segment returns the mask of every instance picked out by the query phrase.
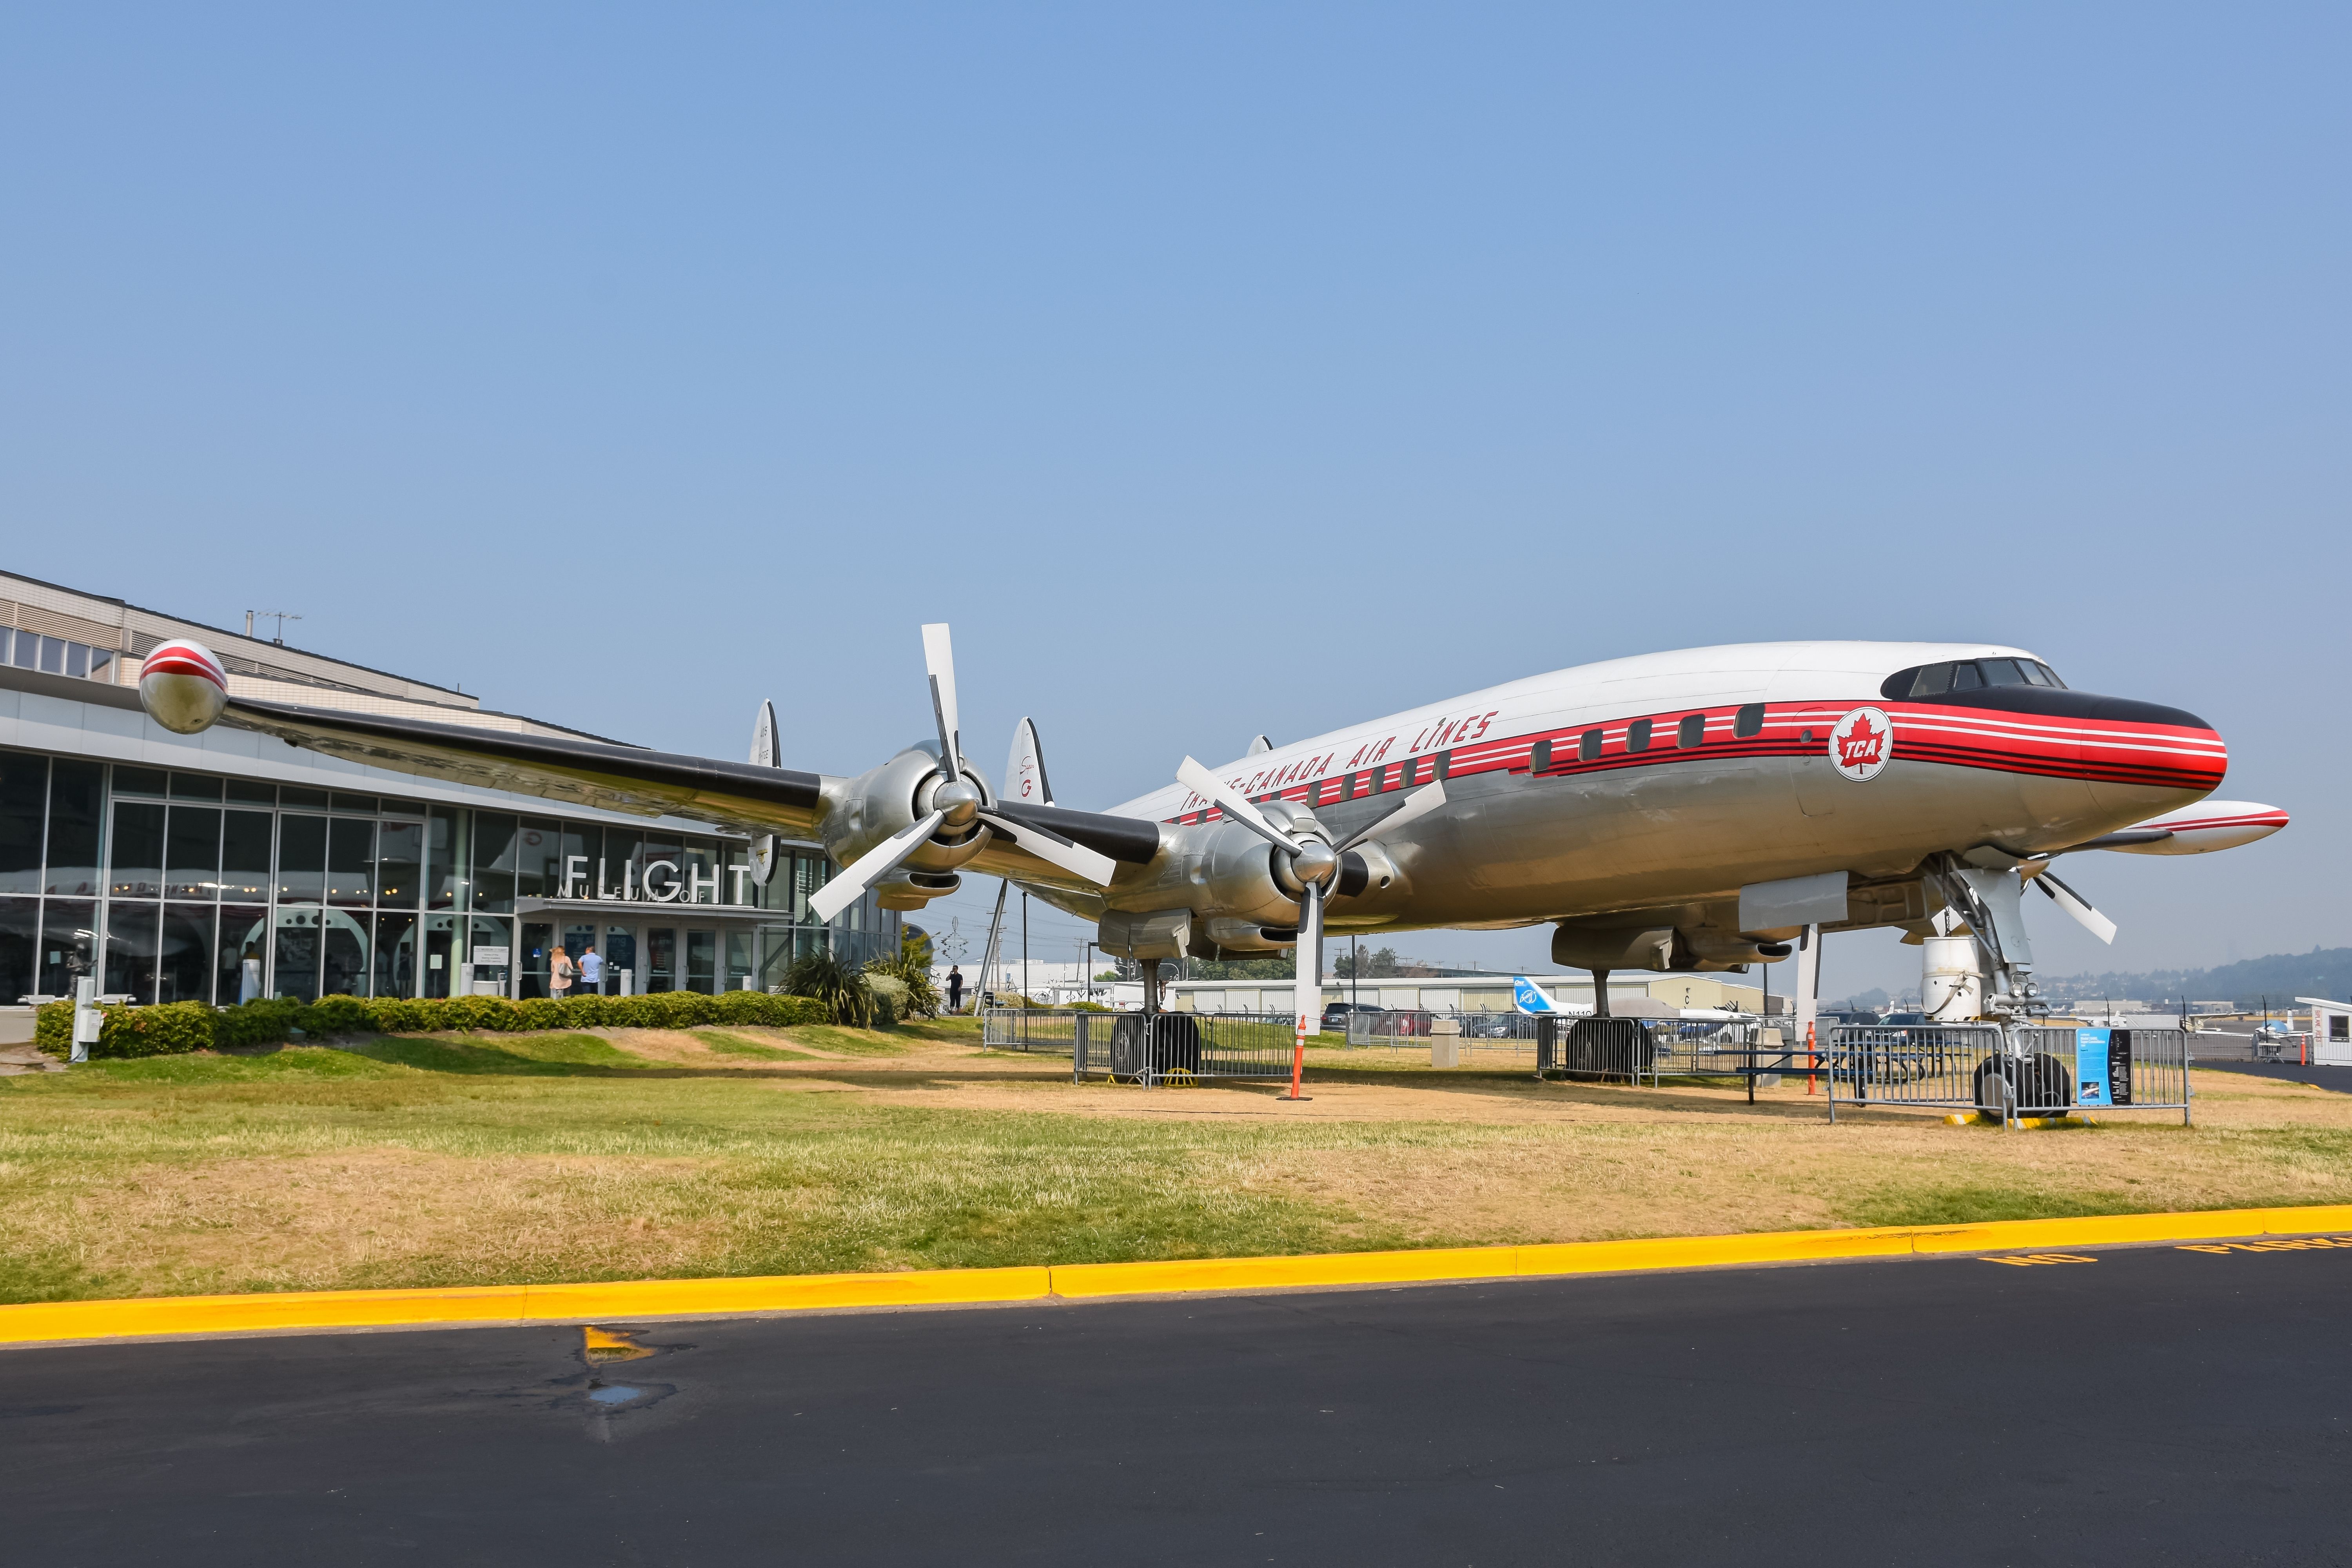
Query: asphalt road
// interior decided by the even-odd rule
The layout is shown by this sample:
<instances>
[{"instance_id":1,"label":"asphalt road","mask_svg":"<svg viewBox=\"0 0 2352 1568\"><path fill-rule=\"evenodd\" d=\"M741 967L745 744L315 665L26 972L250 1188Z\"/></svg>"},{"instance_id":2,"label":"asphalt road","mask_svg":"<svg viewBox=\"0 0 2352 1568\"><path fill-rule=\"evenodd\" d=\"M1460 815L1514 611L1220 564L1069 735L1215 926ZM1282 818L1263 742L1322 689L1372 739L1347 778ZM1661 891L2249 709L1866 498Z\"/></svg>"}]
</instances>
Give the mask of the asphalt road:
<instances>
[{"instance_id":1,"label":"asphalt road","mask_svg":"<svg viewBox=\"0 0 2352 1568\"><path fill-rule=\"evenodd\" d=\"M2195 1073L2216 1070L2265 1077L2346 1092L2352 1092L2352 1067L2307 1065L2294 1062L2209 1061L2200 1059L2192 1064Z\"/></svg>"},{"instance_id":2,"label":"asphalt road","mask_svg":"<svg viewBox=\"0 0 2352 1568\"><path fill-rule=\"evenodd\" d=\"M89 1563L2341 1563L2352 1557L2352 1358L2346 1350L2351 1237L2343 1250L2203 1253L2163 1247L2024 1266L1963 1258L1320 1294L672 1324L641 1333L661 1353L588 1370L578 1329L478 1330L0 1352L0 1458L5 1458L7 1559L45 1568Z\"/></svg>"}]
</instances>

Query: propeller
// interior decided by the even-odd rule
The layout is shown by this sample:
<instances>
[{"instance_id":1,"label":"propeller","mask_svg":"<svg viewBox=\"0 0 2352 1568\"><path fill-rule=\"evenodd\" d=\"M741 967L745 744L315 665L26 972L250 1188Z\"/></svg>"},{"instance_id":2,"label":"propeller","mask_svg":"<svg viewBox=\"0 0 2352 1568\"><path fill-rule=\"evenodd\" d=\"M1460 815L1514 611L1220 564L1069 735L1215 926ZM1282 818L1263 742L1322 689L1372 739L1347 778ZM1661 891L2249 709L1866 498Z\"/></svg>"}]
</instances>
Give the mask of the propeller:
<instances>
[{"instance_id":1,"label":"propeller","mask_svg":"<svg viewBox=\"0 0 2352 1568\"><path fill-rule=\"evenodd\" d=\"M1410 794L1391 810L1361 826L1334 847L1318 837L1297 837L1276 826L1253 803L1188 755L1177 770L1178 782L1216 805L1226 816L1260 836L1290 857L1290 870L1301 887L1296 996L1300 1034L1319 1034L1322 904L1338 880L1345 853L1379 833L1393 830L1446 804L1442 780Z\"/></svg>"},{"instance_id":2,"label":"propeller","mask_svg":"<svg viewBox=\"0 0 2352 1568\"><path fill-rule=\"evenodd\" d=\"M940 761L929 814L859 857L809 899L809 910L827 922L881 879L890 874L943 829L961 837L976 821L1039 858L1105 887L1111 883L1116 865L1110 858L1056 832L1016 821L989 807L986 794L970 776L961 748L960 720L949 625L942 623L922 626L925 664L940 743Z\"/></svg>"},{"instance_id":3,"label":"propeller","mask_svg":"<svg viewBox=\"0 0 2352 1568\"><path fill-rule=\"evenodd\" d=\"M2045 868L2032 879L2032 883L2071 917L2104 943L2112 944L2118 927L2074 890Z\"/></svg>"}]
</instances>

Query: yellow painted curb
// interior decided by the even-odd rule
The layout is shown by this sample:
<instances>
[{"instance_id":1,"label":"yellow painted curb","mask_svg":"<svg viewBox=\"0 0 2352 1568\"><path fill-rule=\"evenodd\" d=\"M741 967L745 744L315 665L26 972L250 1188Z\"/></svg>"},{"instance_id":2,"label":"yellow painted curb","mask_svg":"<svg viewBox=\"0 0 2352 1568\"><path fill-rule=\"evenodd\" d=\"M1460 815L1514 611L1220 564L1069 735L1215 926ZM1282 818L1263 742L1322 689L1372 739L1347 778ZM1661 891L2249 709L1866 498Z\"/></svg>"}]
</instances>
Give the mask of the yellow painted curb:
<instances>
[{"instance_id":1,"label":"yellow painted curb","mask_svg":"<svg viewBox=\"0 0 2352 1568\"><path fill-rule=\"evenodd\" d=\"M160 1336L411 1326L609 1321L888 1307L937 1306L1179 1293L1444 1282L1864 1258L2158 1243L2352 1230L2352 1205L2323 1205L1906 1226L1412 1251L882 1273L138 1299L0 1306L0 1344Z\"/></svg>"}]
</instances>

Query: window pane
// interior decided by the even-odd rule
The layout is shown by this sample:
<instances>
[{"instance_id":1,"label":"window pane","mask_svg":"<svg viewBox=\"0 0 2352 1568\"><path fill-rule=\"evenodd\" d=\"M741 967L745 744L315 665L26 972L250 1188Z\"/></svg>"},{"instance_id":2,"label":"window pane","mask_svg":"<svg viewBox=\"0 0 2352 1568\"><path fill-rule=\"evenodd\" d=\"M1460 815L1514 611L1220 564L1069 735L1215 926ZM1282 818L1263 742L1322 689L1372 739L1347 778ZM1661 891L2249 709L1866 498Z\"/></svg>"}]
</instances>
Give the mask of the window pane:
<instances>
[{"instance_id":1,"label":"window pane","mask_svg":"<svg viewBox=\"0 0 2352 1568\"><path fill-rule=\"evenodd\" d=\"M436 807L431 809L426 823L427 864L423 882L428 890L428 907L438 910L462 907L467 837L471 814L456 808Z\"/></svg>"},{"instance_id":2,"label":"window pane","mask_svg":"<svg viewBox=\"0 0 2352 1568\"><path fill-rule=\"evenodd\" d=\"M47 804L48 763L46 757L20 752L0 752L0 892L36 893L41 890L42 851ZM0 1003L14 994L0 987Z\"/></svg>"},{"instance_id":3,"label":"window pane","mask_svg":"<svg viewBox=\"0 0 2352 1568\"><path fill-rule=\"evenodd\" d=\"M467 959L471 966L473 990L468 994L481 994L485 985L496 987L490 994L508 995L512 994L512 921L486 919L477 916L471 919Z\"/></svg>"},{"instance_id":4,"label":"window pane","mask_svg":"<svg viewBox=\"0 0 2352 1568\"><path fill-rule=\"evenodd\" d=\"M75 678L86 678L89 672L90 650L87 646L68 641L65 648L65 675Z\"/></svg>"},{"instance_id":5,"label":"window pane","mask_svg":"<svg viewBox=\"0 0 2352 1568\"><path fill-rule=\"evenodd\" d=\"M639 966L635 927L608 926L603 951L605 965L607 994L619 994L625 971L632 994L643 994L646 977Z\"/></svg>"},{"instance_id":6,"label":"window pane","mask_svg":"<svg viewBox=\"0 0 2352 1568\"><path fill-rule=\"evenodd\" d=\"M417 915L411 913L381 913L375 918L373 994L380 997L410 997L416 994L415 950Z\"/></svg>"},{"instance_id":7,"label":"window pane","mask_svg":"<svg viewBox=\"0 0 2352 1568\"><path fill-rule=\"evenodd\" d=\"M1983 682L1975 664L1963 661L1955 664L1952 668L1951 690L1956 692L1981 689Z\"/></svg>"},{"instance_id":8,"label":"window pane","mask_svg":"<svg viewBox=\"0 0 2352 1568\"><path fill-rule=\"evenodd\" d=\"M2027 660L2018 660L2018 667L2027 684L2038 686L2046 686L2050 684L2045 668L2036 661Z\"/></svg>"},{"instance_id":9,"label":"window pane","mask_svg":"<svg viewBox=\"0 0 2352 1568\"><path fill-rule=\"evenodd\" d=\"M326 818L289 814L280 816L277 898L281 902L316 903L323 897L326 851ZM310 955L315 986L315 950ZM276 994L289 994L281 985Z\"/></svg>"},{"instance_id":10,"label":"window pane","mask_svg":"<svg viewBox=\"0 0 2352 1568\"><path fill-rule=\"evenodd\" d=\"M115 768L112 785L114 793L162 796L166 793L167 774L162 770L130 767L118 764Z\"/></svg>"},{"instance_id":11,"label":"window pane","mask_svg":"<svg viewBox=\"0 0 2352 1568\"><path fill-rule=\"evenodd\" d=\"M273 784L238 779L229 779L226 785L226 797L230 802L272 805L277 805L277 787Z\"/></svg>"},{"instance_id":12,"label":"window pane","mask_svg":"<svg viewBox=\"0 0 2352 1568\"><path fill-rule=\"evenodd\" d=\"M115 804L109 880L110 895L115 898L154 898L162 892L164 806L153 804L119 801Z\"/></svg>"},{"instance_id":13,"label":"window pane","mask_svg":"<svg viewBox=\"0 0 2352 1568\"><path fill-rule=\"evenodd\" d=\"M688 930L687 933L687 955L686 989L709 994L715 991L716 949L716 932L706 930Z\"/></svg>"},{"instance_id":14,"label":"window pane","mask_svg":"<svg viewBox=\"0 0 2352 1568\"><path fill-rule=\"evenodd\" d=\"M2005 687L2025 684L2016 660L2008 658L1978 660L1988 687Z\"/></svg>"},{"instance_id":15,"label":"window pane","mask_svg":"<svg viewBox=\"0 0 2352 1568\"><path fill-rule=\"evenodd\" d=\"M430 999L449 996L459 942L454 929L457 917L449 914L435 914L425 917L423 928L424 967L420 973L423 995Z\"/></svg>"},{"instance_id":16,"label":"window pane","mask_svg":"<svg viewBox=\"0 0 2352 1568\"><path fill-rule=\"evenodd\" d=\"M339 817L331 820L328 860L327 900L331 903L364 906L371 901L376 823L371 819Z\"/></svg>"},{"instance_id":17,"label":"window pane","mask_svg":"<svg viewBox=\"0 0 2352 1568\"><path fill-rule=\"evenodd\" d=\"M719 868L715 840L690 837L684 842L682 866L686 886L681 900L698 904L713 904L720 901Z\"/></svg>"},{"instance_id":18,"label":"window pane","mask_svg":"<svg viewBox=\"0 0 2352 1568\"><path fill-rule=\"evenodd\" d=\"M644 989L646 994L672 991L676 988L676 931L668 928L651 928L646 931L647 971L644 978Z\"/></svg>"},{"instance_id":19,"label":"window pane","mask_svg":"<svg viewBox=\"0 0 2352 1568\"><path fill-rule=\"evenodd\" d=\"M40 907L37 899L16 897L0 897L0 1005L13 1005L36 991L37 929Z\"/></svg>"},{"instance_id":20,"label":"window pane","mask_svg":"<svg viewBox=\"0 0 2352 1568\"><path fill-rule=\"evenodd\" d=\"M287 908L277 910L275 924L275 945L272 994L315 1002L319 984L322 910L316 908Z\"/></svg>"},{"instance_id":21,"label":"window pane","mask_svg":"<svg viewBox=\"0 0 2352 1568\"><path fill-rule=\"evenodd\" d=\"M1706 722L1705 715L1695 714L1685 716L1677 725L1676 744L1683 748L1694 748L1703 743Z\"/></svg>"},{"instance_id":22,"label":"window pane","mask_svg":"<svg viewBox=\"0 0 2352 1568\"><path fill-rule=\"evenodd\" d=\"M368 988L366 912L351 913L341 910L325 910L322 928L320 994L366 995Z\"/></svg>"},{"instance_id":23,"label":"window pane","mask_svg":"<svg viewBox=\"0 0 2352 1568\"><path fill-rule=\"evenodd\" d=\"M471 909L508 913L513 909L515 869L519 821L515 816L497 813L475 812L473 848L474 868L471 874Z\"/></svg>"},{"instance_id":24,"label":"window pane","mask_svg":"<svg viewBox=\"0 0 2352 1568\"><path fill-rule=\"evenodd\" d=\"M53 761L50 778L49 819L44 887L47 892L89 899L99 891L99 852L104 775L103 764L58 758Z\"/></svg>"},{"instance_id":25,"label":"window pane","mask_svg":"<svg viewBox=\"0 0 2352 1568\"><path fill-rule=\"evenodd\" d=\"M1735 714L1734 734L1736 738L1746 739L1760 735L1765 713L1765 705L1760 703L1741 706Z\"/></svg>"},{"instance_id":26,"label":"window pane","mask_svg":"<svg viewBox=\"0 0 2352 1568\"><path fill-rule=\"evenodd\" d=\"M331 809L337 812L353 813L369 816L375 816L379 809L378 800L374 797L334 793L331 797Z\"/></svg>"},{"instance_id":27,"label":"window pane","mask_svg":"<svg viewBox=\"0 0 2352 1568\"><path fill-rule=\"evenodd\" d=\"M280 804L287 806L325 809L329 803L329 793L323 790L289 785L280 788Z\"/></svg>"},{"instance_id":28,"label":"window pane","mask_svg":"<svg viewBox=\"0 0 2352 1568\"><path fill-rule=\"evenodd\" d=\"M1638 752L1646 751L1650 745L1653 727L1652 721L1644 719L1634 721L1629 726L1627 746L1628 752Z\"/></svg>"},{"instance_id":29,"label":"window pane","mask_svg":"<svg viewBox=\"0 0 2352 1568\"><path fill-rule=\"evenodd\" d=\"M551 980L551 949L554 944L554 924L526 921L520 927L520 951L515 956L515 967L519 979L518 996L522 999L544 998L549 995Z\"/></svg>"},{"instance_id":30,"label":"window pane","mask_svg":"<svg viewBox=\"0 0 2352 1568\"><path fill-rule=\"evenodd\" d=\"M1911 694L1915 698L1944 694L1951 688L1955 667L1948 663L1928 666L1920 671L1912 688Z\"/></svg>"},{"instance_id":31,"label":"window pane","mask_svg":"<svg viewBox=\"0 0 2352 1568\"><path fill-rule=\"evenodd\" d=\"M223 797L222 781L215 777L174 772L171 776L171 793L173 798L197 801L218 802Z\"/></svg>"},{"instance_id":32,"label":"window pane","mask_svg":"<svg viewBox=\"0 0 2352 1568\"><path fill-rule=\"evenodd\" d=\"M222 813L215 808L176 805L170 809L166 851L166 896L174 899L209 900L217 896L219 847Z\"/></svg>"},{"instance_id":33,"label":"window pane","mask_svg":"<svg viewBox=\"0 0 2352 1568\"><path fill-rule=\"evenodd\" d=\"M520 825L515 855L515 892L518 899L552 897L559 883L562 836L559 825L546 819L524 818Z\"/></svg>"},{"instance_id":34,"label":"window pane","mask_svg":"<svg viewBox=\"0 0 2352 1568\"><path fill-rule=\"evenodd\" d=\"M45 673L63 674L65 644L64 639L45 636L40 638L38 655L38 668Z\"/></svg>"},{"instance_id":35,"label":"window pane","mask_svg":"<svg viewBox=\"0 0 2352 1568\"><path fill-rule=\"evenodd\" d=\"M385 820L381 826L377 866L379 907L408 909L416 908L422 875L425 824L415 821Z\"/></svg>"},{"instance_id":36,"label":"window pane","mask_svg":"<svg viewBox=\"0 0 2352 1568\"><path fill-rule=\"evenodd\" d=\"M100 988L101 994L127 994L142 1004L153 1001L157 963L160 913L157 905L117 900L110 902L106 919L104 973Z\"/></svg>"},{"instance_id":37,"label":"window pane","mask_svg":"<svg viewBox=\"0 0 2352 1568\"><path fill-rule=\"evenodd\" d=\"M164 905L160 948L158 1001L167 1003L181 1001L208 1002L212 1001L214 910L209 905Z\"/></svg>"},{"instance_id":38,"label":"window pane","mask_svg":"<svg viewBox=\"0 0 2352 1568\"><path fill-rule=\"evenodd\" d=\"M268 934L267 909L257 906L224 904L219 914L218 941L215 960L216 1005L225 1006L266 998L266 949Z\"/></svg>"},{"instance_id":39,"label":"window pane","mask_svg":"<svg viewBox=\"0 0 2352 1568\"><path fill-rule=\"evenodd\" d=\"M17 668L36 668L37 661L38 638L37 635L29 633L21 633L15 636L12 661Z\"/></svg>"},{"instance_id":40,"label":"window pane","mask_svg":"<svg viewBox=\"0 0 2352 1568\"><path fill-rule=\"evenodd\" d=\"M224 813L221 882L225 898L256 900L268 899L271 883L271 841L274 818L271 813L232 810Z\"/></svg>"},{"instance_id":41,"label":"window pane","mask_svg":"<svg viewBox=\"0 0 2352 1568\"><path fill-rule=\"evenodd\" d=\"M1594 729L1582 732L1579 744L1579 756L1581 761L1590 762L1598 760L1602 754L1604 733L1603 730Z\"/></svg>"},{"instance_id":42,"label":"window pane","mask_svg":"<svg viewBox=\"0 0 2352 1568\"><path fill-rule=\"evenodd\" d=\"M116 651L93 647L90 652L89 679L110 684L115 681L114 664L117 655Z\"/></svg>"},{"instance_id":43,"label":"window pane","mask_svg":"<svg viewBox=\"0 0 2352 1568\"><path fill-rule=\"evenodd\" d=\"M604 859L599 863L605 867L606 887L615 897L641 897L643 866L646 858L644 837L641 832L625 827L609 826L604 830Z\"/></svg>"},{"instance_id":44,"label":"window pane","mask_svg":"<svg viewBox=\"0 0 2352 1568\"><path fill-rule=\"evenodd\" d=\"M566 822L563 826L555 881L551 884L551 896L579 899L597 890L607 849L604 831L595 826ZM566 867L576 879L566 885Z\"/></svg>"},{"instance_id":45,"label":"window pane","mask_svg":"<svg viewBox=\"0 0 2352 1568\"><path fill-rule=\"evenodd\" d=\"M89 973L96 961L95 934L96 905L91 901L51 899L44 903L41 938L37 952L37 987L41 994L54 997L72 997L76 975Z\"/></svg>"},{"instance_id":46,"label":"window pane","mask_svg":"<svg viewBox=\"0 0 2352 1568\"><path fill-rule=\"evenodd\" d=\"M751 931L736 930L725 933L727 966L723 988L731 991L744 988L753 971L753 937Z\"/></svg>"},{"instance_id":47,"label":"window pane","mask_svg":"<svg viewBox=\"0 0 2352 1568\"><path fill-rule=\"evenodd\" d=\"M2058 689L2066 689L2066 684L2053 668L2044 664L2037 666L2050 686Z\"/></svg>"}]
</instances>

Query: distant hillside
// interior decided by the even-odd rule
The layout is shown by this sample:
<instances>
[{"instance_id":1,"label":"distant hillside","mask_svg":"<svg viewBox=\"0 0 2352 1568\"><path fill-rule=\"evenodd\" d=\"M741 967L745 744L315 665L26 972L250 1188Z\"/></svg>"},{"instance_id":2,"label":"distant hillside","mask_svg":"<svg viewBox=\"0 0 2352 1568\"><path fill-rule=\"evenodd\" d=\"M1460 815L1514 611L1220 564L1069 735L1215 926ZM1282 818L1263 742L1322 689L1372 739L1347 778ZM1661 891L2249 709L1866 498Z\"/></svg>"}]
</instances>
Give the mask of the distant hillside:
<instances>
[{"instance_id":1,"label":"distant hillside","mask_svg":"<svg viewBox=\"0 0 2352 1568\"><path fill-rule=\"evenodd\" d=\"M2081 1000L2112 996L2158 1003L2167 1000L2225 1000L2250 1007L2266 999L2273 1005L2299 994L2352 999L2352 948L2315 949L2307 953L2270 955L2210 969L2099 973L2040 977L2043 991L2057 1000Z\"/></svg>"}]
</instances>

